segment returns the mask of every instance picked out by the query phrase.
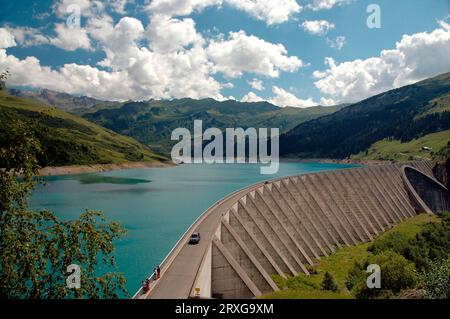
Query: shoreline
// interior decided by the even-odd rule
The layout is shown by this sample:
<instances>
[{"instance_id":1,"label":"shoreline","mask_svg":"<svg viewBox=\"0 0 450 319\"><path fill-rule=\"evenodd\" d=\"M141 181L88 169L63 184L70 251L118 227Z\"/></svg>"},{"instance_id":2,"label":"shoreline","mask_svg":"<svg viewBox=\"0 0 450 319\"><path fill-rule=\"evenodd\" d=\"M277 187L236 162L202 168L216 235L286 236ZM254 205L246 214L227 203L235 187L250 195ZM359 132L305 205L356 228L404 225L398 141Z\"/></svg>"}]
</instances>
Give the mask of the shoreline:
<instances>
[{"instance_id":1,"label":"shoreline","mask_svg":"<svg viewBox=\"0 0 450 319\"><path fill-rule=\"evenodd\" d=\"M129 169L152 168L168 168L177 166L173 162L168 161L164 162L133 162L118 164L100 164L78 165L65 166L53 167L46 167L39 169L39 176L59 176L70 175L83 174L103 172L121 170Z\"/></svg>"},{"instance_id":2,"label":"shoreline","mask_svg":"<svg viewBox=\"0 0 450 319\"><path fill-rule=\"evenodd\" d=\"M100 164L76 165L53 167L46 167L39 169L39 176L58 176L82 174L94 173L112 171L130 169L153 168L168 168L178 166L169 160L164 162L133 162L118 164ZM373 160L363 161L347 159L326 159L314 158L310 159L282 158L279 163L305 163L309 162L324 163L349 164L376 165L386 163L386 161L377 161Z\"/></svg>"}]
</instances>

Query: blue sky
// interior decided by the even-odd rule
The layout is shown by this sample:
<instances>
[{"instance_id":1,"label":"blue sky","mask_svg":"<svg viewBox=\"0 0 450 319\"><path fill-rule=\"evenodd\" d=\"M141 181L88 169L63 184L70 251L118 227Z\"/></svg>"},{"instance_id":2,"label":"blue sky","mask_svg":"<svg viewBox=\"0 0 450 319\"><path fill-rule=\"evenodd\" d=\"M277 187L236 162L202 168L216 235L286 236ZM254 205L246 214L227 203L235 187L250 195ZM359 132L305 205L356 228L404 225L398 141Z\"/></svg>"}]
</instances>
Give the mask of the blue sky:
<instances>
[{"instance_id":1,"label":"blue sky","mask_svg":"<svg viewBox=\"0 0 450 319\"><path fill-rule=\"evenodd\" d=\"M271 0L276 6L270 9L267 0L195 0L176 0L132 1L116 0L117 7L101 1L97 11L92 11L96 1L82 0L7 1L0 12L0 69L9 68L12 74L10 86L42 87L106 99L121 99L178 98L187 96L195 98L212 97L218 99L232 98L249 101L268 100L277 105L305 107L320 104L326 105L358 100L394 87L403 85L450 70L450 32L449 28L450 0L377 0ZM81 24L79 29L67 31L65 9L70 3L81 7ZM365 23L369 14L366 9L372 2L381 8L381 29L369 29ZM327 32L313 33L302 26L307 21L314 23L322 22L332 26ZM108 21L108 26L100 30L93 27L99 21ZM341 47L332 44L338 37L345 39ZM382 50L391 50L388 57L379 57ZM254 80L264 87L249 85ZM55 28L58 24L62 25L60 34ZM26 61L27 57L35 57L34 61ZM285 50L276 49L281 44Z\"/></svg>"}]
</instances>

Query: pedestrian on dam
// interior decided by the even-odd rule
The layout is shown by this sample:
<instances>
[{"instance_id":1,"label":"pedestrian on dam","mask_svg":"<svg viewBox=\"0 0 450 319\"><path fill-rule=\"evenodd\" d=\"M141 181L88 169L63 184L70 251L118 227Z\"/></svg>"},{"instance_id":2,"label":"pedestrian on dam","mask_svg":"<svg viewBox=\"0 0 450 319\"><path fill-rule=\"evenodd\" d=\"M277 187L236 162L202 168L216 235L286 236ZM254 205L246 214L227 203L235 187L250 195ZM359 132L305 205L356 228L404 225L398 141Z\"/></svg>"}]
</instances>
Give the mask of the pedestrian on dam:
<instances>
[{"instance_id":1,"label":"pedestrian on dam","mask_svg":"<svg viewBox=\"0 0 450 319\"><path fill-rule=\"evenodd\" d=\"M146 293L148 292L150 287L149 285L149 281L147 278L144 283L144 280L142 283L143 292Z\"/></svg>"},{"instance_id":2,"label":"pedestrian on dam","mask_svg":"<svg viewBox=\"0 0 450 319\"><path fill-rule=\"evenodd\" d=\"M155 282L158 278L157 272L156 268L154 268L153 279Z\"/></svg>"},{"instance_id":3,"label":"pedestrian on dam","mask_svg":"<svg viewBox=\"0 0 450 319\"><path fill-rule=\"evenodd\" d=\"M157 266L156 271L158 280L160 278L161 272L160 266Z\"/></svg>"}]
</instances>

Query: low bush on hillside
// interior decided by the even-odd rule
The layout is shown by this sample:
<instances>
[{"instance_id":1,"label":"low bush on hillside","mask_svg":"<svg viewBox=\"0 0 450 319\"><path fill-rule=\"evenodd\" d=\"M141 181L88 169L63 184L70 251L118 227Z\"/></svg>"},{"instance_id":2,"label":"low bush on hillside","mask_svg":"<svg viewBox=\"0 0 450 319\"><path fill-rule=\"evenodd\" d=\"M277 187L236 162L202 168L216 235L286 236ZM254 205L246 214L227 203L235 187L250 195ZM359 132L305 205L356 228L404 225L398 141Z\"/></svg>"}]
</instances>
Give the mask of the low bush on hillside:
<instances>
[{"instance_id":1,"label":"low bush on hillside","mask_svg":"<svg viewBox=\"0 0 450 319\"><path fill-rule=\"evenodd\" d=\"M333 276L328 272L326 272L323 279L321 286L323 290L327 290L337 292L339 289L338 285L335 280Z\"/></svg>"},{"instance_id":2,"label":"low bush on hillside","mask_svg":"<svg viewBox=\"0 0 450 319\"><path fill-rule=\"evenodd\" d=\"M403 289L424 289L426 298L449 298L450 276L449 270L450 260L450 213L439 214L440 222L436 223L428 223L424 225L419 233L412 237L400 232L392 232L374 241L368 248L370 255L362 262L356 262L350 272L345 285L358 298L371 298L391 296L395 298ZM378 264L381 269L381 289L369 289L366 284L367 275L366 271L368 264Z\"/></svg>"},{"instance_id":3,"label":"low bush on hillside","mask_svg":"<svg viewBox=\"0 0 450 319\"><path fill-rule=\"evenodd\" d=\"M363 264L356 264L350 273L347 283L347 288L350 289L357 298L367 298L384 297L397 294L403 290L406 289L414 288L418 280L418 275L413 263L397 253L390 251L384 251L379 254L369 256ZM372 264L379 265L381 270L381 289L374 289L368 288L366 281L369 274L366 272L367 266Z\"/></svg>"}]
</instances>

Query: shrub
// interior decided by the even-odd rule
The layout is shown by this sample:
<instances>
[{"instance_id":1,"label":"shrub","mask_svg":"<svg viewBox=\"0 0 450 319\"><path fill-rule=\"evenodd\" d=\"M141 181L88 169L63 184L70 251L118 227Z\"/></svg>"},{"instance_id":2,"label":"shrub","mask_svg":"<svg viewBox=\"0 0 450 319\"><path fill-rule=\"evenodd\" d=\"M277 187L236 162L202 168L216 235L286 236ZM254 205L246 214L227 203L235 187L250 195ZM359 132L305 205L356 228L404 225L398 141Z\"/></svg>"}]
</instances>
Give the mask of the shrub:
<instances>
[{"instance_id":1,"label":"shrub","mask_svg":"<svg viewBox=\"0 0 450 319\"><path fill-rule=\"evenodd\" d=\"M450 213L443 213L439 215L442 221L441 223L431 223L424 225L422 230L414 238L410 239L403 235L397 232L392 233L382 238L377 240L369 247L369 251L376 255L386 251L392 251L401 255L414 263L418 271L426 271L428 266L433 261L445 260L450 258Z\"/></svg>"},{"instance_id":2,"label":"shrub","mask_svg":"<svg viewBox=\"0 0 450 319\"><path fill-rule=\"evenodd\" d=\"M432 265L432 262L446 260L450 258L450 214L447 212L439 215L442 221L441 223L432 223L425 225L422 231L412 240L410 242L415 248L411 257L405 256L407 258L413 261L419 271L427 271L428 266Z\"/></svg>"},{"instance_id":3,"label":"shrub","mask_svg":"<svg viewBox=\"0 0 450 319\"><path fill-rule=\"evenodd\" d=\"M430 299L450 299L450 258L449 260L430 262L428 266L426 271L422 274L422 278L425 288L426 293L426 297Z\"/></svg>"},{"instance_id":4,"label":"shrub","mask_svg":"<svg viewBox=\"0 0 450 319\"><path fill-rule=\"evenodd\" d=\"M373 244L367 249L375 255L385 251L393 251L403 256L409 260L408 256L412 256L414 248L410 243L408 238L404 235L398 232L394 232L387 235L382 238L375 240Z\"/></svg>"},{"instance_id":5,"label":"shrub","mask_svg":"<svg viewBox=\"0 0 450 319\"><path fill-rule=\"evenodd\" d=\"M347 287L351 288L354 295L358 298L371 298L391 296L398 293L404 289L413 288L417 282L417 276L414 264L402 256L392 251L384 251L379 254L370 256L367 258L364 264L355 264L347 280ZM376 264L380 266L381 272L381 289L372 289L368 288L366 282L368 275L366 271L368 264Z\"/></svg>"},{"instance_id":6,"label":"shrub","mask_svg":"<svg viewBox=\"0 0 450 319\"><path fill-rule=\"evenodd\" d=\"M381 276L382 288L390 290L396 293L400 292L402 289L413 288L417 280L416 271L414 265L402 256L394 252L384 252L369 258L369 264L378 264L381 269Z\"/></svg>"},{"instance_id":7,"label":"shrub","mask_svg":"<svg viewBox=\"0 0 450 319\"><path fill-rule=\"evenodd\" d=\"M367 277L367 274L365 270L363 265L360 262L356 261L353 265L347 277L345 284L348 290L351 291L361 280L363 278ZM365 283L365 278L364 281Z\"/></svg>"},{"instance_id":8,"label":"shrub","mask_svg":"<svg viewBox=\"0 0 450 319\"><path fill-rule=\"evenodd\" d=\"M321 286L323 290L327 290L335 292L337 292L339 289L338 285L332 275L328 272L326 272L323 279Z\"/></svg>"}]
</instances>

